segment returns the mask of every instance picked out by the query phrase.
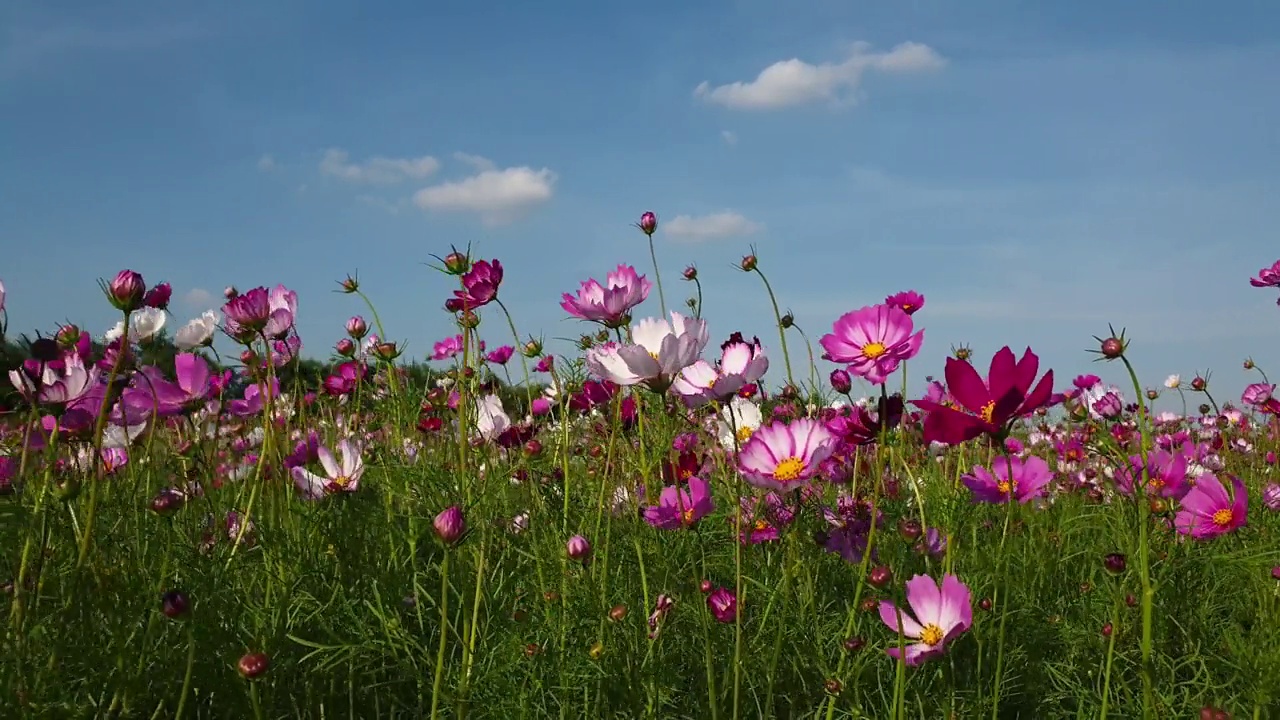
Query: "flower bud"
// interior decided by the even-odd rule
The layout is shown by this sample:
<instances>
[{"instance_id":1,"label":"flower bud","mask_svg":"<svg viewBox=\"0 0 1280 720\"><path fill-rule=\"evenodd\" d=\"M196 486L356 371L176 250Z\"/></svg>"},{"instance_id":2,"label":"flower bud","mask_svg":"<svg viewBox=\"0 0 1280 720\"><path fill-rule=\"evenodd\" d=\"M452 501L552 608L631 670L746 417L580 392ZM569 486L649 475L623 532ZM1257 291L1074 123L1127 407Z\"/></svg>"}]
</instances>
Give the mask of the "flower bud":
<instances>
[{"instance_id":1,"label":"flower bud","mask_svg":"<svg viewBox=\"0 0 1280 720\"><path fill-rule=\"evenodd\" d=\"M335 344L335 349L338 354L343 357L351 357L355 354L356 346L354 342L348 338L342 338Z\"/></svg>"},{"instance_id":2,"label":"flower bud","mask_svg":"<svg viewBox=\"0 0 1280 720\"><path fill-rule=\"evenodd\" d=\"M571 559L584 562L590 557L592 550L590 543L586 538L580 535L575 535L569 539L566 548L567 554Z\"/></svg>"},{"instance_id":3,"label":"flower bud","mask_svg":"<svg viewBox=\"0 0 1280 720\"><path fill-rule=\"evenodd\" d=\"M1119 574L1124 572L1127 567L1127 561L1125 555L1118 553L1110 553L1105 556L1103 562L1107 571L1113 574Z\"/></svg>"},{"instance_id":4,"label":"flower bud","mask_svg":"<svg viewBox=\"0 0 1280 720\"><path fill-rule=\"evenodd\" d=\"M889 567L881 565L871 569L868 574L868 582L873 586L877 588L883 588L889 585L893 579L893 572Z\"/></svg>"},{"instance_id":5,"label":"flower bud","mask_svg":"<svg viewBox=\"0 0 1280 720\"><path fill-rule=\"evenodd\" d=\"M239 296L239 291L235 286L229 285L224 288L224 299L230 300L235 298Z\"/></svg>"},{"instance_id":6,"label":"flower bud","mask_svg":"<svg viewBox=\"0 0 1280 720\"><path fill-rule=\"evenodd\" d=\"M692 265L685 267L683 273L683 277L688 281L695 281L698 276L696 267Z\"/></svg>"},{"instance_id":7,"label":"flower bud","mask_svg":"<svg viewBox=\"0 0 1280 720\"><path fill-rule=\"evenodd\" d=\"M740 264L741 269L746 272L754 271L757 267L758 261L754 254L750 254L743 257Z\"/></svg>"},{"instance_id":8,"label":"flower bud","mask_svg":"<svg viewBox=\"0 0 1280 720\"><path fill-rule=\"evenodd\" d=\"M143 304L147 307L163 310L167 309L170 303L172 293L172 289L170 284L166 282L162 282L150 289L145 295L143 299Z\"/></svg>"},{"instance_id":9,"label":"flower bud","mask_svg":"<svg viewBox=\"0 0 1280 720\"><path fill-rule=\"evenodd\" d=\"M466 523L461 508L455 505L441 512L434 518L433 525L437 536L448 545L453 545L460 541L466 531Z\"/></svg>"},{"instance_id":10,"label":"flower bud","mask_svg":"<svg viewBox=\"0 0 1280 720\"><path fill-rule=\"evenodd\" d=\"M366 322L362 317L357 315L350 318L346 324L346 331L350 337L356 340L362 339L368 333L368 327Z\"/></svg>"},{"instance_id":11,"label":"flower bud","mask_svg":"<svg viewBox=\"0 0 1280 720\"><path fill-rule=\"evenodd\" d=\"M358 280L349 274L344 280L340 281L341 291L346 294L353 294L359 291L359 285Z\"/></svg>"},{"instance_id":12,"label":"flower bud","mask_svg":"<svg viewBox=\"0 0 1280 720\"><path fill-rule=\"evenodd\" d=\"M444 257L443 260L446 272L452 275L462 275L469 271L471 264L468 256L455 250Z\"/></svg>"},{"instance_id":13,"label":"flower bud","mask_svg":"<svg viewBox=\"0 0 1280 720\"><path fill-rule=\"evenodd\" d=\"M258 678L266 672L269 667L270 663L269 657L264 653L258 652L244 654L238 662L237 668L242 677L251 680Z\"/></svg>"},{"instance_id":14,"label":"flower bud","mask_svg":"<svg viewBox=\"0 0 1280 720\"><path fill-rule=\"evenodd\" d=\"M139 309L142 305L147 290L145 282L140 274L134 271L125 269L119 272L107 285L107 296L110 303L119 310L127 313Z\"/></svg>"},{"instance_id":15,"label":"flower bud","mask_svg":"<svg viewBox=\"0 0 1280 720\"><path fill-rule=\"evenodd\" d=\"M1113 337L1109 337L1101 342L1101 354L1108 359L1115 359L1121 357L1125 350L1125 344L1119 338Z\"/></svg>"},{"instance_id":16,"label":"flower bud","mask_svg":"<svg viewBox=\"0 0 1280 720\"><path fill-rule=\"evenodd\" d=\"M835 369L830 376L830 383L835 391L842 394L848 394L852 388L852 383L850 374L845 369Z\"/></svg>"},{"instance_id":17,"label":"flower bud","mask_svg":"<svg viewBox=\"0 0 1280 720\"><path fill-rule=\"evenodd\" d=\"M657 228L657 220L656 215L652 212L647 211L642 214L637 227L648 236L652 236Z\"/></svg>"},{"instance_id":18,"label":"flower bud","mask_svg":"<svg viewBox=\"0 0 1280 720\"><path fill-rule=\"evenodd\" d=\"M179 619L187 615L190 609L190 605L188 597L184 592L177 590L171 590L163 594L161 598L161 610L163 614L171 619Z\"/></svg>"}]
</instances>

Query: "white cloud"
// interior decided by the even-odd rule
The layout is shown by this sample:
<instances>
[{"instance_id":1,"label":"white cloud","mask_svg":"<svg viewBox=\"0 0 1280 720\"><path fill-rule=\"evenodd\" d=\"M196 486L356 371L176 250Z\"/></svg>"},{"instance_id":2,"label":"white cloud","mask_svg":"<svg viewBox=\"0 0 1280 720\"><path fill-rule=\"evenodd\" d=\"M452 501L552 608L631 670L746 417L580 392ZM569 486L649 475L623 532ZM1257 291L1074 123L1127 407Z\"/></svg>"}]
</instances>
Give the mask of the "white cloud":
<instances>
[{"instance_id":1,"label":"white cloud","mask_svg":"<svg viewBox=\"0 0 1280 720\"><path fill-rule=\"evenodd\" d=\"M325 152L319 166L322 174L355 183L382 184L392 184L411 179L423 179L435 173L440 167L439 161L430 155L417 158L391 158L376 156L360 162L351 162L347 151L332 147Z\"/></svg>"},{"instance_id":2,"label":"white cloud","mask_svg":"<svg viewBox=\"0 0 1280 720\"><path fill-rule=\"evenodd\" d=\"M496 169L496 165L490 160L481 156L456 151L453 155L454 159L469 165L479 172L482 172Z\"/></svg>"},{"instance_id":3,"label":"white cloud","mask_svg":"<svg viewBox=\"0 0 1280 720\"><path fill-rule=\"evenodd\" d=\"M414 204L425 210L477 213L486 225L498 225L516 220L534 207L550 200L553 196L557 175L547 168L535 170L527 166L500 169L488 169L461 180L442 183L419 190L413 197Z\"/></svg>"},{"instance_id":4,"label":"white cloud","mask_svg":"<svg viewBox=\"0 0 1280 720\"><path fill-rule=\"evenodd\" d=\"M922 72L943 67L947 61L927 45L906 41L885 52L872 52L866 43L856 44L850 57L839 63L811 64L796 58L777 62L762 70L753 81L740 81L713 87L705 81L695 88L694 96L729 108L761 110L797 106L824 100L834 101L849 97L858 87L865 72L871 70L892 73Z\"/></svg>"},{"instance_id":5,"label":"white cloud","mask_svg":"<svg viewBox=\"0 0 1280 720\"><path fill-rule=\"evenodd\" d=\"M184 303L191 308L196 309L206 309L210 307L213 300L213 296L211 292L201 288L192 288L183 295L182 299Z\"/></svg>"},{"instance_id":6,"label":"white cloud","mask_svg":"<svg viewBox=\"0 0 1280 720\"><path fill-rule=\"evenodd\" d=\"M722 130L721 135L722 139L726 144L731 146L736 145L738 141L738 137L735 132L728 130Z\"/></svg>"},{"instance_id":7,"label":"white cloud","mask_svg":"<svg viewBox=\"0 0 1280 720\"><path fill-rule=\"evenodd\" d=\"M762 226L733 211L724 211L696 217L687 215L680 215L662 224L662 228L670 235L692 241L702 241L727 238L752 234L761 230Z\"/></svg>"},{"instance_id":8,"label":"white cloud","mask_svg":"<svg viewBox=\"0 0 1280 720\"><path fill-rule=\"evenodd\" d=\"M271 154L265 154L258 160L257 165L258 169L263 172L270 172L276 169L278 166L274 158Z\"/></svg>"}]
</instances>

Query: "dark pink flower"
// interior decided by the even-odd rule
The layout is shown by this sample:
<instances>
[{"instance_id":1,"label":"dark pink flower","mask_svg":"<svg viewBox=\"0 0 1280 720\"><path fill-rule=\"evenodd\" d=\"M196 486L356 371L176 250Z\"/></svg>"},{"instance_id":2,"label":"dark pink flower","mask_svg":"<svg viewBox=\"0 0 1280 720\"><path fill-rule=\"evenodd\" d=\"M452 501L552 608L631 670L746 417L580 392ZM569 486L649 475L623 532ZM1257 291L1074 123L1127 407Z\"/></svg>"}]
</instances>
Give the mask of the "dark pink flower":
<instances>
[{"instance_id":1,"label":"dark pink flower","mask_svg":"<svg viewBox=\"0 0 1280 720\"><path fill-rule=\"evenodd\" d=\"M913 315L918 311L924 307L925 301L924 296L912 290L908 290L888 296L885 300L885 305L900 309L909 315Z\"/></svg>"},{"instance_id":2,"label":"dark pink flower","mask_svg":"<svg viewBox=\"0 0 1280 720\"><path fill-rule=\"evenodd\" d=\"M1235 498L1230 496L1222 482L1215 475L1205 474L1196 479L1194 486L1181 500L1181 508L1175 517L1174 522L1178 532L1199 539L1209 539L1234 531L1247 523L1248 495L1244 484L1238 477L1230 476Z\"/></svg>"},{"instance_id":3,"label":"dark pink flower","mask_svg":"<svg viewBox=\"0 0 1280 720\"><path fill-rule=\"evenodd\" d=\"M1280 287L1280 261L1278 261L1271 266L1260 269L1257 277L1250 280L1250 284L1255 287Z\"/></svg>"},{"instance_id":4,"label":"dark pink flower","mask_svg":"<svg viewBox=\"0 0 1280 720\"><path fill-rule=\"evenodd\" d=\"M454 291L455 298L462 303L463 309L474 310L490 303L497 297L498 291L504 275L501 263L496 259L490 262L483 260L475 262L468 271L461 276L463 289Z\"/></svg>"},{"instance_id":5,"label":"dark pink flower","mask_svg":"<svg viewBox=\"0 0 1280 720\"><path fill-rule=\"evenodd\" d=\"M877 305L856 310L842 316L833 324L833 333L822 336L820 343L825 351L824 357L834 362L848 365L848 370L875 384L883 384L889 375L896 371L900 363L914 357L919 351L923 341L923 330L912 334L914 327L910 317L904 310L886 305Z\"/></svg>"}]
</instances>

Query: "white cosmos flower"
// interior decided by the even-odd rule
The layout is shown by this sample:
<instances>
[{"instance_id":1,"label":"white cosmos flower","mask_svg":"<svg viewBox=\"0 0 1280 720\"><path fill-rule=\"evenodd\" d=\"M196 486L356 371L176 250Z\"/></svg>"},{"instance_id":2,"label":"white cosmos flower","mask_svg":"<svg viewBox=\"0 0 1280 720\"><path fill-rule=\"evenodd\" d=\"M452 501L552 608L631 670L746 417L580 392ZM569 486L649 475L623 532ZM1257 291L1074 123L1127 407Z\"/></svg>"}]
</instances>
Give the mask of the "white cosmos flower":
<instances>
[{"instance_id":1,"label":"white cosmos flower","mask_svg":"<svg viewBox=\"0 0 1280 720\"><path fill-rule=\"evenodd\" d=\"M720 417L717 421L717 436L723 448L732 452L736 447L741 447L763 423L763 415L758 405L751 401L740 396L735 396L727 406L721 410Z\"/></svg>"},{"instance_id":2,"label":"white cosmos flower","mask_svg":"<svg viewBox=\"0 0 1280 720\"><path fill-rule=\"evenodd\" d=\"M632 343L620 346L610 342L589 352L585 361L587 369L595 376L624 386L644 383L657 392L665 391L677 374L697 361L709 338L705 321L672 312L670 319L645 318L631 328Z\"/></svg>"},{"instance_id":3,"label":"white cosmos flower","mask_svg":"<svg viewBox=\"0 0 1280 720\"><path fill-rule=\"evenodd\" d=\"M477 415L476 428L480 436L488 440L492 440L511 427L511 420L504 410L501 399L496 395L487 395L479 400L477 404Z\"/></svg>"},{"instance_id":4,"label":"white cosmos flower","mask_svg":"<svg viewBox=\"0 0 1280 720\"><path fill-rule=\"evenodd\" d=\"M1181 385L1181 380L1179 374L1171 374L1165 379L1164 386L1169 389L1174 390L1178 389Z\"/></svg>"},{"instance_id":5,"label":"white cosmos flower","mask_svg":"<svg viewBox=\"0 0 1280 720\"><path fill-rule=\"evenodd\" d=\"M212 310L207 310L198 317L190 321L175 333L175 344L180 350L189 351L199 347L211 345L219 320L218 314Z\"/></svg>"},{"instance_id":6,"label":"white cosmos flower","mask_svg":"<svg viewBox=\"0 0 1280 720\"><path fill-rule=\"evenodd\" d=\"M167 318L165 312L156 308L144 307L132 312L129 317L129 338L131 342L147 340L154 336L164 327ZM119 339L124 333L125 326L123 320L118 322L104 334L104 342L111 343Z\"/></svg>"}]
</instances>

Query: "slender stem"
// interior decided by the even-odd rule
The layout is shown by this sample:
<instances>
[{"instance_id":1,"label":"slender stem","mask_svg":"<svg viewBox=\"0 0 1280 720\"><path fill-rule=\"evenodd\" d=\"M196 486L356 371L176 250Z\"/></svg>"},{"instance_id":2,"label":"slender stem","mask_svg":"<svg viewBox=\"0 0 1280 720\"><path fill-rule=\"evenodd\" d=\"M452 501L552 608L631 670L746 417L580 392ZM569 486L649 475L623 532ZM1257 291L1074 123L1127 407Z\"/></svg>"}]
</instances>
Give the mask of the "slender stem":
<instances>
[{"instance_id":1,"label":"slender stem","mask_svg":"<svg viewBox=\"0 0 1280 720\"><path fill-rule=\"evenodd\" d=\"M449 626L448 609L449 581L448 577L449 564L452 554L452 550L446 550L440 569L441 581L439 602L440 606L440 624L439 628L440 636L434 673L430 717L434 720L439 717L439 707L443 678Z\"/></svg>"},{"instance_id":2,"label":"slender stem","mask_svg":"<svg viewBox=\"0 0 1280 720\"><path fill-rule=\"evenodd\" d=\"M1150 504L1145 498L1150 479L1148 460L1151 439L1149 421L1145 399L1136 371L1126 356L1120 356L1127 370L1137 398L1139 417L1141 472L1142 492L1138 498L1139 532L1139 571L1142 590L1141 607L1141 663L1140 674L1143 686L1143 719L1150 718L1154 710L1155 697L1152 664L1153 638L1153 604L1155 589L1151 579L1149 530L1150 514Z\"/></svg>"},{"instance_id":3,"label":"slender stem","mask_svg":"<svg viewBox=\"0 0 1280 720\"><path fill-rule=\"evenodd\" d=\"M794 386L794 381L785 334L785 329L782 322L782 317L773 291L770 284L765 276L757 267L753 270L761 278L771 302L779 332L781 349L783 354L787 377L788 385Z\"/></svg>"},{"instance_id":4,"label":"slender stem","mask_svg":"<svg viewBox=\"0 0 1280 720\"><path fill-rule=\"evenodd\" d=\"M650 253L655 275L655 280L659 293L660 305L663 317L667 317L667 310L661 277L656 258L656 253L654 245L653 234L648 235Z\"/></svg>"}]
</instances>

